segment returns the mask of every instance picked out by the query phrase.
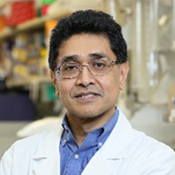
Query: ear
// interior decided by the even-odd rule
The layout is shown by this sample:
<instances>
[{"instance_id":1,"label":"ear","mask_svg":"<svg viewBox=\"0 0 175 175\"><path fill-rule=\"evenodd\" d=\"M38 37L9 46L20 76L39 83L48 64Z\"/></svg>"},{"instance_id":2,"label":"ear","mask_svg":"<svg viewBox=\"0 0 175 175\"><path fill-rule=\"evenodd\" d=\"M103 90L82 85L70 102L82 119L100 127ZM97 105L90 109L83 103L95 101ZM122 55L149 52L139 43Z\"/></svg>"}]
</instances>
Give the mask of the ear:
<instances>
[{"instance_id":1,"label":"ear","mask_svg":"<svg viewBox=\"0 0 175 175\"><path fill-rule=\"evenodd\" d=\"M129 65L127 61L126 63L122 63L120 66L120 84L119 89L122 90L124 89L124 86L128 75L129 69Z\"/></svg>"},{"instance_id":2,"label":"ear","mask_svg":"<svg viewBox=\"0 0 175 175\"><path fill-rule=\"evenodd\" d=\"M58 84L55 73L53 72L55 71L50 71L50 75L54 86L56 90L56 95L59 96L59 88Z\"/></svg>"}]
</instances>

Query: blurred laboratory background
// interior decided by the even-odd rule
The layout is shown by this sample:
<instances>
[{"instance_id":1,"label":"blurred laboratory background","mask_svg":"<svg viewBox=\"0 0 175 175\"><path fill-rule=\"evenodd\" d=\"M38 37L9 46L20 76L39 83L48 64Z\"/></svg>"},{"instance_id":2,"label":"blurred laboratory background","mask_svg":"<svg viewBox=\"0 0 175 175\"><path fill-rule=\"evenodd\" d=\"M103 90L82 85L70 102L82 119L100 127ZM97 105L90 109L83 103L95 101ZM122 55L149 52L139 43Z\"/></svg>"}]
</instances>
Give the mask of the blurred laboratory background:
<instances>
[{"instance_id":1,"label":"blurred laboratory background","mask_svg":"<svg viewBox=\"0 0 175 175\"><path fill-rule=\"evenodd\" d=\"M3 153L14 141L50 128L61 119L64 114L65 110L59 99L55 94L55 90L50 79L47 60L48 54L48 47L50 32L60 18L67 15L76 10L89 8L104 11L112 15L115 20L122 26L122 30L128 46L128 56L130 67L130 71L125 90L120 95L119 100L116 105L122 109L130 121L133 127L167 144L175 150L175 0L0 0L0 158Z\"/></svg>"}]
</instances>

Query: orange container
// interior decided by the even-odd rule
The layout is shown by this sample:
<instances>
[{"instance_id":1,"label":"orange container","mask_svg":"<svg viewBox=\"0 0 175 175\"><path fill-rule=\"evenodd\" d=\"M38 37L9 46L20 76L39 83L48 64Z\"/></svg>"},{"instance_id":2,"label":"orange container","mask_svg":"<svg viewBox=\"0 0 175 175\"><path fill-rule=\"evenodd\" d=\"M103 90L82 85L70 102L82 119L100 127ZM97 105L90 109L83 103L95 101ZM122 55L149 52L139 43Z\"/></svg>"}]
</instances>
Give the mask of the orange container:
<instances>
[{"instance_id":1,"label":"orange container","mask_svg":"<svg viewBox=\"0 0 175 175\"><path fill-rule=\"evenodd\" d=\"M4 29L5 25L5 21L4 16L0 16L0 31L2 31Z\"/></svg>"}]
</instances>

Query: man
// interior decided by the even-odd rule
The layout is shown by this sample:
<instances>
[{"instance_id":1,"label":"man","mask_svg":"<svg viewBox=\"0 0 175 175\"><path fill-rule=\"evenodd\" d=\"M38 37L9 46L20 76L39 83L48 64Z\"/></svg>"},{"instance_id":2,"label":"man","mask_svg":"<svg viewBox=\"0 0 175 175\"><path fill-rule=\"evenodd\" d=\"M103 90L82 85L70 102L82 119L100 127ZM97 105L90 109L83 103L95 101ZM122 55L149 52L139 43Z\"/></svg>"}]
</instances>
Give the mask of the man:
<instances>
[{"instance_id":1,"label":"man","mask_svg":"<svg viewBox=\"0 0 175 175\"><path fill-rule=\"evenodd\" d=\"M132 128L124 115L115 105L120 91L124 88L124 84L129 70L127 59L127 49L125 41L121 33L121 27L106 13L90 10L78 11L67 17L60 20L57 25L53 30L50 42L49 59L49 64L51 71L51 75L57 94L60 98L62 103L67 110L61 126L58 126L51 131L46 133L24 139L14 144L4 155L1 162L0 175L92 175L175 175L175 153L167 146L159 142Z\"/></svg>"}]
</instances>

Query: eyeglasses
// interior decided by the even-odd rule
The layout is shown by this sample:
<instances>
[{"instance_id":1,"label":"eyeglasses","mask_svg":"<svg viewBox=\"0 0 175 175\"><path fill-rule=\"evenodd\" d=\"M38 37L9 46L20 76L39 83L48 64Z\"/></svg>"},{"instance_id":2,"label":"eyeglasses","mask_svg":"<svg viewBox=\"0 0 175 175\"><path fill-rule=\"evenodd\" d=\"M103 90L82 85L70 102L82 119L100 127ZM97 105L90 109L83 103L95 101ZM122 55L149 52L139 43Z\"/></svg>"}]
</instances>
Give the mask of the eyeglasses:
<instances>
[{"instance_id":1,"label":"eyeglasses","mask_svg":"<svg viewBox=\"0 0 175 175\"><path fill-rule=\"evenodd\" d=\"M81 64L75 61L69 61L65 62L59 67L54 70L57 71L59 77L65 79L72 79L78 77L81 72L82 72L82 68L83 66L88 68L92 75L97 76L101 76L106 74L112 70L112 65L118 64L117 60L115 61L110 60L107 58L102 58L98 59L92 59L89 63L85 64Z\"/></svg>"}]
</instances>

